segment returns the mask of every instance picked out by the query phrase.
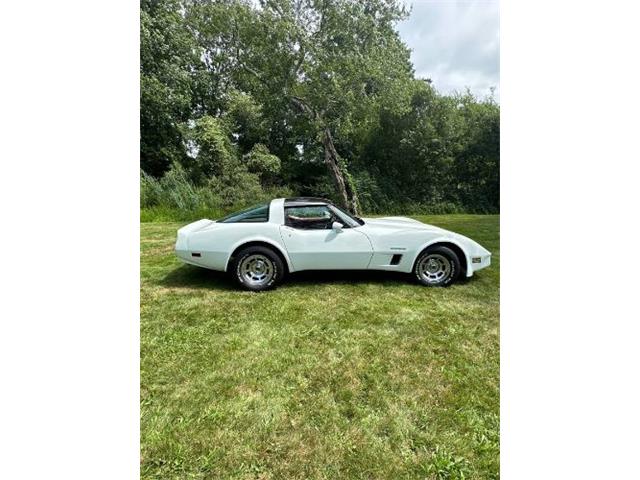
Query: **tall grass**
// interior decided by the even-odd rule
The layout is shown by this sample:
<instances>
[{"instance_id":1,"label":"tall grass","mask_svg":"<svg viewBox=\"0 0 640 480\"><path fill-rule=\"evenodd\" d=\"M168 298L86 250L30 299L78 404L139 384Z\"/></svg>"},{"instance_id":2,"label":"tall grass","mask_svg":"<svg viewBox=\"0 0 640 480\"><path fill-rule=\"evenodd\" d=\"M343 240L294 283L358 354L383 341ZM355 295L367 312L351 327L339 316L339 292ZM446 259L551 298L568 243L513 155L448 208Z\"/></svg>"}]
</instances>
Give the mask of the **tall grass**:
<instances>
[{"instance_id":1,"label":"tall grass","mask_svg":"<svg viewBox=\"0 0 640 480\"><path fill-rule=\"evenodd\" d=\"M249 181L245 190L240 186L233 189L219 181L211 181L204 185L195 185L188 177L185 171L178 167L174 167L161 178L157 179L142 170L140 180L140 218L141 222L166 221L186 221L207 218L214 219L256 203L266 202L273 198L291 196L290 189L279 187L261 188L258 183Z\"/></svg>"},{"instance_id":2,"label":"tall grass","mask_svg":"<svg viewBox=\"0 0 640 480\"><path fill-rule=\"evenodd\" d=\"M240 171L226 179L212 179L203 185L195 185L181 167L175 166L161 178L157 179L141 171L140 184L140 220L145 222L191 221L203 218L217 219L229 213L257 203L267 202L274 198L293 196L293 192L289 188L279 187L263 187L253 174ZM364 200L363 205L367 215L422 215L476 213L498 213L489 208L467 208L459 204L451 202L428 203L398 202L387 201L381 206Z\"/></svg>"}]
</instances>

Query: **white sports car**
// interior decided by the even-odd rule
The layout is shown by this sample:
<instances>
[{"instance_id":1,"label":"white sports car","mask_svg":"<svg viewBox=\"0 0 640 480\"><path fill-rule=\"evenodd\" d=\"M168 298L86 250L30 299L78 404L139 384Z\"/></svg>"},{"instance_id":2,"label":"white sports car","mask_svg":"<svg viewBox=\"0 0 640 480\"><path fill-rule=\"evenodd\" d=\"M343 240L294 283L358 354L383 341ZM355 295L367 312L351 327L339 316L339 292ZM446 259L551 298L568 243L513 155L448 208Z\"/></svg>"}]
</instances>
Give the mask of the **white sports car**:
<instances>
[{"instance_id":1,"label":"white sports car","mask_svg":"<svg viewBox=\"0 0 640 480\"><path fill-rule=\"evenodd\" d=\"M214 221L205 219L190 224L178 230L175 248L177 256L186 263L215 270L229 272L242 287L255 291L267 290L280 282L286 273L307 270L383 270L413 273L419 282L428 286L447 286L461 276L471 277L474 272L490 265L491 253L474 241L461 235L405 217L363 218L353 217L323 198L301 198L273 199L269 204L258 205Z\"/></svg>"}]
</instances>

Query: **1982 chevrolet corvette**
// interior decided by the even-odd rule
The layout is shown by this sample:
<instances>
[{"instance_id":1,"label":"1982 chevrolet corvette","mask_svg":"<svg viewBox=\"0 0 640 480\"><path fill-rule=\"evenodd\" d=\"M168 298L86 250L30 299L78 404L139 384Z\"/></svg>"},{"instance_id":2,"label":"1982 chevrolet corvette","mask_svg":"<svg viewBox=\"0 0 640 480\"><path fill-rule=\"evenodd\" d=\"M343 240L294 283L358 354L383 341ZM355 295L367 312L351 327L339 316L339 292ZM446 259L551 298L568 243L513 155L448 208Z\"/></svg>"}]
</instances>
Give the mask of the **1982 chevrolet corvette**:
<instances>
[{"instance_id":1,"label":"1982 chevrolet corvette","mask_svg":"<svg viewBox=\"0 0 640 480\"><path fill-rule=\"evenodd\" d=\"M359 218L351 215L324 199L299 197L273 200L268 204L258 205L214 221L205 219L190 224L178 230L175 248L177 256L186 263L215 270L229 272L241 286L249 290L258 291L269 289L279 283L286 273L305 270L382 270L412 273L425 286L447 286L461 276L471 277L473 273L490 265L491 253L474 241L461 235L405 217Z\"/></svg>"}]
</instances>

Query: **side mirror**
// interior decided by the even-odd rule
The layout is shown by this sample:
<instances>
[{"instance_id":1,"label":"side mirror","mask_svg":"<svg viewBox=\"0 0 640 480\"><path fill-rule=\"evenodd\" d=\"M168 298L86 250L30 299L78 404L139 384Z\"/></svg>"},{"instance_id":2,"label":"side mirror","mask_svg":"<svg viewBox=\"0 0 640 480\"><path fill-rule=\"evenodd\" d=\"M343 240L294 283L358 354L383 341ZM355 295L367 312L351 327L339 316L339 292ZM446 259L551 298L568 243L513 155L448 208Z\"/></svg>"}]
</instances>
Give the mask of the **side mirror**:
<instances>
[{"instance_id":1,"label":"side mirror","mask_svg":"<svg viewBox=\"0 0 640 480\"><path fill-rule=\"evenodd\" d=\"M337 233L341 232L343 228L343 226L341 223L334 221L332 224L332 229Z\"/></svg>"}]
</instances>

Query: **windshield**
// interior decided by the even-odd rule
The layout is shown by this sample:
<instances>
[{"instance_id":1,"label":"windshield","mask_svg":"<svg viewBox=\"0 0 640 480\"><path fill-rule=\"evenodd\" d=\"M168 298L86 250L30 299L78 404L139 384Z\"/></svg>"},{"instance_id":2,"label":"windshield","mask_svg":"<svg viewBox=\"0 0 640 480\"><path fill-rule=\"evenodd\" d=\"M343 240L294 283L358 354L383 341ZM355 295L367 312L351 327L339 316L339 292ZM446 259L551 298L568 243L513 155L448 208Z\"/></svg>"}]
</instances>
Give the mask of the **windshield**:
<instances>
[{"instance_id":1,"label":"windshield","mask_svg":"<svg viewBox=\"0 0 640 480\"><path fill-rule=\"evenodd\" d=\"M339 208L334 205L329 205L329 206L343 223L347 226L352 228L360 226L364 224L364 221L345 212Z\"/></svg>"},{"instance_id":2,"label":"windshield","mask_svg":"<svg viewBox=\"0 0 640 480\"><path fill-rule=\"evenodd\" d=\"M248 223L267 222L269 219L269 204L259 204L240 211L232 213L216 221L219 223Z\"/></svg>"}]
</instances>

